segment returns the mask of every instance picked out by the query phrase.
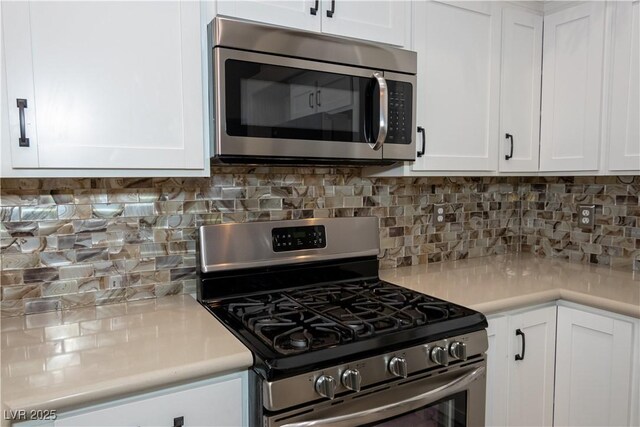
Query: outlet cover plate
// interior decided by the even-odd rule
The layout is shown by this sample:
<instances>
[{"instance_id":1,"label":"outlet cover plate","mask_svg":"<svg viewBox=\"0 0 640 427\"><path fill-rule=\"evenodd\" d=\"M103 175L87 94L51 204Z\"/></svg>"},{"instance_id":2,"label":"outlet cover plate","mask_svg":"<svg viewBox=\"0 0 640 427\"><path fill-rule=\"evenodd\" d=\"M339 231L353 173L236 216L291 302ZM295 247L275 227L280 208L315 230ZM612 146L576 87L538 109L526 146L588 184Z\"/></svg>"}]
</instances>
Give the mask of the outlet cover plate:
<instances>
[{"instance_id":1,"label":"outlet cover plate","mask_svg":"<svg viewBox=\"0 0 640 427\"><path fill-rule=\"evenodd\" d=\"M445 204L434 204L433 211L433 226L442 225L446 223L445 217L446 219L445 208Z\"/></svg>"},{"instance_id":2,"label":"outlet cover plate","mask_svg":"<svg viewBox=\"0 0 640 427\"><path fill-rule=\"evenodd\" d=\"M595 205L578 205L578 224L580 228L585 229L591 230L594 228L595 216Z\"/></svg>"}]
</instances>

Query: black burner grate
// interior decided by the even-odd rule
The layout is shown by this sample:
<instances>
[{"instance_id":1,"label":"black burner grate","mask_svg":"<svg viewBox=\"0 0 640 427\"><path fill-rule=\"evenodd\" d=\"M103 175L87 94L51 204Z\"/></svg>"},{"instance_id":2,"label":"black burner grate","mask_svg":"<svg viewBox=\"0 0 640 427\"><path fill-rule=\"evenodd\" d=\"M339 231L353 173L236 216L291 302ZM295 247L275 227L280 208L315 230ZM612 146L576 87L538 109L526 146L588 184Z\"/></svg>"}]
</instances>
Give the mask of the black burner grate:
<instances>
[{"instance_id":1,"label":"black burner grate","mask_svg":"<svg viewBox=\"0 0 640 427\"><path fill-rule=\"evenodd\" d=\"M406 329L418 327L464 316L465 308L384 282L375 281L307 287L237 298L221 305L268 346L283 355L303 353Z\"/></svg>"}]
</instances>

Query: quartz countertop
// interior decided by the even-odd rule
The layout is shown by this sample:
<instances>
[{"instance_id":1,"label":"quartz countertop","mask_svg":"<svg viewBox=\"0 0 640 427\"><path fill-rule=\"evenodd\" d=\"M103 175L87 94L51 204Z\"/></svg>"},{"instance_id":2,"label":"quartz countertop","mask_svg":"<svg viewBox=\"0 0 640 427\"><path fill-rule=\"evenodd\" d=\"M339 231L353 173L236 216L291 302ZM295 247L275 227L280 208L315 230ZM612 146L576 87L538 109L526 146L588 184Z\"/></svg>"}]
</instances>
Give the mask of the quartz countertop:
<instances>
[{"instance_id":1,"label":"quartz countertop","mask_svg":"<svg viewBox=\"0 0 640 427\"><path fill-rule=\"evenodd\" d=\"M182 295L143 301L1 319L1 373L2 409L9 410L55 409L60 412L108 400L249 368L253 362L251 352L190 296ZM413 266L381 271L381 278L396 284L476 309L488 315L507 310L562 299L640 318L640 272L618 271L596 266L570 263L562 260L538 258L528 254L509 254L443 263Z\"/></svg>"},{"instance_id":2,"label":"quartz countertop","mask_svg":"<svg viewBox=\"0 0 640 427\"><path fill-rule=\"evenodd\" d=\"M252 353L219 322L188 294L141 301L1 319L1 392L3 409L31 411L39 409L63 411L133 394L246 369L253 364Z\"/></svg>"},{"instance_id":3,"label":"quartz countertop","mask_svg":"<svg viewBox=\"0 0 640 427\"><path fill-rule=\"evenodd\" d=\"M487 315L531 305L555 301L561 299L602 309L640 319L640 272L622 271L594 265L573 263L560 259L540 258L530 254L506 254L472 259L406 267L380 271L381 279L480 311Z\"/></svg>"}]
</instances>

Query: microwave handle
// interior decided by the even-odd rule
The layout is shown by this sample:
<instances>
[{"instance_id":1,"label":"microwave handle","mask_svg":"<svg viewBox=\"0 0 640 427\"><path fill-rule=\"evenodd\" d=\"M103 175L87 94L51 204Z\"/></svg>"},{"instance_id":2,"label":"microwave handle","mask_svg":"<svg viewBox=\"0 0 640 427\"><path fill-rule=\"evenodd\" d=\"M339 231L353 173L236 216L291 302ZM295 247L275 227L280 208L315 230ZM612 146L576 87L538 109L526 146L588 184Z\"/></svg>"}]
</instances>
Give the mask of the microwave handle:
<instances>
[{"instance_id":1,"label":"microwave handle","mask_svg":"<svg viewBox=\"0 0 640 427\"><path fill-rule=\"evenodd\" d=\"M366 424L377 421L384 418L391 417L404 413L407 413L446 397L467 389L469 385L483 376L486 370L484 366L480 366L470 371L446 384L405 400L358 412L325 419L296 422L286 424L281 427L312 427L330 426L334 427L357 424Z\"/></svg>"},{"instance_id":2,"label":"microwave handle","mask_svg":"<svg viewBox=\"0 0 640 427\"><path fill-rule=\"evenodd\" d=\"M377 81L379 88L379 109L380 113L379 118L379 131L376 139L372 146L370 143L373 150L377 151L381 149L386 139L388 128L388 88L387 83L382 74L374 71L373 76Z\"/></svg>"}]
</instances>

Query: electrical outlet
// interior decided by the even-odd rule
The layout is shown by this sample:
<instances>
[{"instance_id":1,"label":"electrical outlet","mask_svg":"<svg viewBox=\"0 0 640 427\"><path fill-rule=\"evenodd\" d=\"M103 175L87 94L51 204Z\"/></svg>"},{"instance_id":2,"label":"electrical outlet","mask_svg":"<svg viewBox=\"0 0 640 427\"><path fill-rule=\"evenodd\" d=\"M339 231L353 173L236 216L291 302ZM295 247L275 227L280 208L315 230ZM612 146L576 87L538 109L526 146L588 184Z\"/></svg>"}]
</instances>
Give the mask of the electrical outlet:
<instances>
[{"instance_id":1,"label":"electrical outlet","mask_svg":"<svg viewBox=\"0 0 640 427\"><path fill-rule=\"evenodd\" d=\"M109 276L108 279L108 287L109 289L114 288L118 288L122 287L122 276Z\"/></svg>"},{"instance_id":2,"label":"electrical outlet","mask_svg":"<svg viewBox=\"0 0 640 427\"><path fill-rule=\"evenodd\" d=\"M434 204L433 211L433 225L441 225L445 224L445 204Z\"/></svg>"},{"instance_id":3,"label":"electrical outlet","mask_svg":"<svg viewBox=\"0 0 640 427\"><path fill-rule=\"evenodd\" d=\"M595 205L578 205L578 222L579 226L583 229L593 229L595 220Z\"/></svg>"}]
</instances>

